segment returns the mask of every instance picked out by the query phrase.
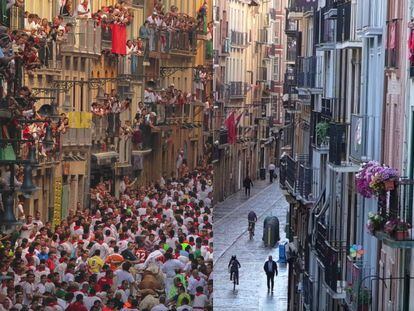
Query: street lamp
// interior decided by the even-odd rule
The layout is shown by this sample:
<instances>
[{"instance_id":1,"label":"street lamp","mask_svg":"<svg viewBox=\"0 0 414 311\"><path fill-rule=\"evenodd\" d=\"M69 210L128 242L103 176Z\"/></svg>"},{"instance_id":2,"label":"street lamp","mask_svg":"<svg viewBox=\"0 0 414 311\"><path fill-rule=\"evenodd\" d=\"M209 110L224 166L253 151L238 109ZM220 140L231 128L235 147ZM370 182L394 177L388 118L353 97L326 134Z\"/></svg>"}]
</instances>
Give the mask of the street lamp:
<instances>
[{"instance_id":1,"label":"street lamp","mask_svg":"<svg viewBox=\"0 0 414 311\"><path fill-rule=\"evenodd\" d=\"M0 219L0 224L2 231L6 233L11 231L16 227L22 224L20 223L22 222L17 221L14 214L13 209L14 205L13 190L7 192L5 192L3 197L3 201L4 211L1 216Z\"/></svg>"},{"instance_id":2,"label":"street lamp","mask_svg":"<svg viewBox=\"0 0 414 311\"><path fill-rule=\"evenodd\" d=\"M43 143L43 147L44 147L46 151L49 151L53 149L54 145L54 143L52 135L52 130L50 125L49 124L46 128L46 131L44 139L42 143Z\"/></svg>"}]
</instances>

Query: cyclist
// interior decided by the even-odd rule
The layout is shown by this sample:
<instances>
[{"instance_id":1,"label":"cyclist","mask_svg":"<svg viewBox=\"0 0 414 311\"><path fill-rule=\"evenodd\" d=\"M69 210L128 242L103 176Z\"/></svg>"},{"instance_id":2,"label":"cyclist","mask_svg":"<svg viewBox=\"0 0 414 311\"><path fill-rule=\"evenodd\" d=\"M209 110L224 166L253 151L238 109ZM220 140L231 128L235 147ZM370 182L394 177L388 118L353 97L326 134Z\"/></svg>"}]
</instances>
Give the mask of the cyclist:
<instances>
[{"instance_id":1,"label":"cyclist","mask_svg":"<svg viewBox=\"0 0 414 311\"><path fill-rule=\"evenodd\" d=\"M248 222L249 228L248 226L249 231L251 229L253 233L254 236L255 223L257 220L257 216L255 212L254 211L250 211L248 215Z\"/></svg>"},{"instance_id":2,"label":"cyclist","mask_svg":"<svg viewBox=\"0 0 414 311\"><path fill-rule=\"evenodd\" d=\"M234 280L233 279L233 274L237 285L239 284L239 268L241 268L241 266L235 255L233 255L230 260L228 267L230 270L230 281Z\"/></svg>"}]
</instances>

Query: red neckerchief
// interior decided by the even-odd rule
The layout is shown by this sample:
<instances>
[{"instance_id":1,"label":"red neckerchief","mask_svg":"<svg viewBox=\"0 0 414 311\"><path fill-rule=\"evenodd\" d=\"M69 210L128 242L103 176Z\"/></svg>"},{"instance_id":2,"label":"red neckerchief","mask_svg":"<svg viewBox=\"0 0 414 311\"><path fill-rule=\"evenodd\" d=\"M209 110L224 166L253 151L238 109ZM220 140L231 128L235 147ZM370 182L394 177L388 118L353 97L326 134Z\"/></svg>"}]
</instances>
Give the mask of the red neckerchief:
<instances>
[{"instance_id":1,"label":"red neckerchief","mask_svg":"<svg viewBox=\"0 0 414 311\"><path fill-rule=\"evenodd\" d=\"M202 293L196 293L196 296L198 296L202 295Z\"/></svg>"},{"instance_id":2,"label":"red neckerchief","mask_svg":"<svg viewBox=\"0 0 414 311\"><path fill-rule=\"evenodd\" d=\"M195 277L196 280L199 281L202 279L198 276L199 277Z\"/></svg>"}]
</instances>

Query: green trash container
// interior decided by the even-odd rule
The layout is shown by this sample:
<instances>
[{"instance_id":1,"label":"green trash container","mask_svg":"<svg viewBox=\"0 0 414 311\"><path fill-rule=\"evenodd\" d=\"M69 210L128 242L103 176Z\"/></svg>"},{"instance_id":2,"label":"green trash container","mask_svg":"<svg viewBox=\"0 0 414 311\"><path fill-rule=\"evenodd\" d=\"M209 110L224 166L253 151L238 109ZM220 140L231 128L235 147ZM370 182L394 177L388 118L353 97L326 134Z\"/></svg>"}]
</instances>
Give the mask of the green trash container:
<instances>
[{"instance_id":1,"label":"green trash container","mask_svg":"<svg viewBox=\"0 0 414 311\"><path fill-rule=\"evenodd\" d=\"M271 247L275 246L278 241L280 240L279 229L279 221L277 217L275 216L269 216L265 218L264 223L263 236L262 240L264 241L264 245L267 246Z\"/></svg>"}]
</instances>

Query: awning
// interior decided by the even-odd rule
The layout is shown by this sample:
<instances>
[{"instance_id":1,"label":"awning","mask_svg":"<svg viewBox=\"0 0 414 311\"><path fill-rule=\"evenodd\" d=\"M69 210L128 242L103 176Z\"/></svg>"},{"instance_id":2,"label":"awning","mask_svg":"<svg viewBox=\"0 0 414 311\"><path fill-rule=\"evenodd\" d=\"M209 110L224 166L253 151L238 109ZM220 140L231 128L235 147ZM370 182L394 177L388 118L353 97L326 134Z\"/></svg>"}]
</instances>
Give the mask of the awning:
<instances>
[{"instance_id":1,"label":"awning","mask_svg":"<svg viewBox=\"0 0 414 311\"><path fill-rule=\"evenodd\" d=\"M111 152L106 152L96 153L92 154L92 161L96 161L96 164L99 165L110 165L115 162L119 159L119 155L118 153L114 151L109 151Z\"/></svg>"}]
</instances>

